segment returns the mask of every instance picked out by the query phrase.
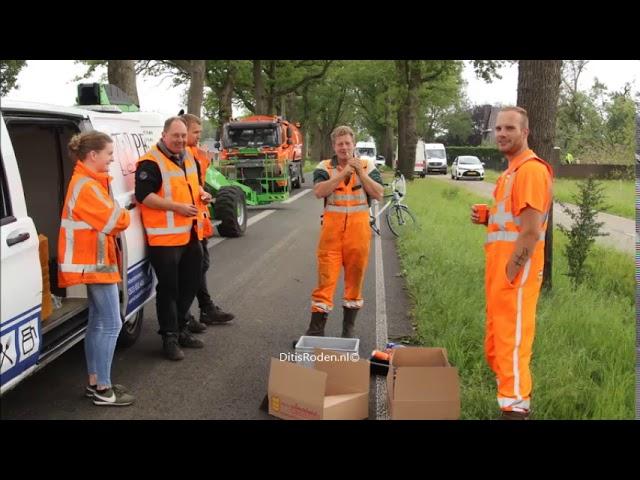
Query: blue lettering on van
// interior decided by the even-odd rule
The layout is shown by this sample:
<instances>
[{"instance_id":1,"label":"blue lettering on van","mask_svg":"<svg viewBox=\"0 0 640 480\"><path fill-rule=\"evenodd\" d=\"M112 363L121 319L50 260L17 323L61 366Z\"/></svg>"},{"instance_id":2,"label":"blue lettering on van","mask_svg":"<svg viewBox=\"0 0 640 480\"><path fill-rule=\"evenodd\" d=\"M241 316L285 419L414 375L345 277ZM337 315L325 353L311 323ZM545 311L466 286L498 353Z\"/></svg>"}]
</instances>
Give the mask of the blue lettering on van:
<instances>
[{"instance_id":1,"label":"blue lettering on van","mask_svg":"<svg viewBox=\"0 0 640 480\"><path fill-rule=\"evenodd\" d=\"M147 258L136 264L129 269L127 277L127 285L128 301L126 309L126 315L128 315L146 301L150 295L153 287L153 273L151 265Z\"/></svg>"}]
</instances>

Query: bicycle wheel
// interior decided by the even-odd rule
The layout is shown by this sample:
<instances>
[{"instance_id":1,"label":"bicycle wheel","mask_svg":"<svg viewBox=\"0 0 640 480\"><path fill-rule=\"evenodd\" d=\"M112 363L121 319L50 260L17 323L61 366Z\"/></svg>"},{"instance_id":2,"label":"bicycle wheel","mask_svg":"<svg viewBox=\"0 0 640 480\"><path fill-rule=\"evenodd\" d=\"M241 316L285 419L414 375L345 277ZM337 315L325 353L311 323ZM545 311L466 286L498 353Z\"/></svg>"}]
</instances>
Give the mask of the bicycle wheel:
<instances>
[{"instance_id":1,"label":"bicycle wheel","mask_svg":"<svg viewBox=\"0 0 640 480\"><path fill-rule=\"evenodd\" d=\"M396 237L400 237L403 233L417 228L417 222L414 216L405 205L393 205L388 209L386 216L387 223L391 231Z\"/></svg>"}]
</instances>

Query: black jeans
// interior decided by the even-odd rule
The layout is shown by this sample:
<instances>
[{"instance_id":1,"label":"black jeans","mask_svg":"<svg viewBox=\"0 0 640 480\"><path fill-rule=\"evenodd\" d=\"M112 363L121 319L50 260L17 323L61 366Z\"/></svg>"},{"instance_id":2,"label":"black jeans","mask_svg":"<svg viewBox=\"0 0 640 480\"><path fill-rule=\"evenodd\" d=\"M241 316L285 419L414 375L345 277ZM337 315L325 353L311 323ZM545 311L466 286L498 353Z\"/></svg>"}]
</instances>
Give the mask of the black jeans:
<instances>
[{"instance_id":1,"label":"black jeans","mask_svg":"<svg viewBox=\"0 0 640 480\"><path fill-rule=\"evenodd\" d=\"M212 300L208 290L206 275L210 265L210 258L208 248L208 239L204 238L202 241L203 256L202 265L202 276L201 280L200 287L197 293L198 306L202 310L203 307L212 303Z\"/></svg>"},{"instance_id":2,"label":"black jeans","mask_svg":"<svg viewBox=\"0 0 640 480\"><path fill-rule=\"evenodd\" d=\"M165 335L171 333L177 333L186 327L187 320L186 316L200 286L202 265L202 245L193 231L188 244L181 246L149 246L150 261L155 272L158 282L156 289L156 298L157 316L160 328L158 334Z\"/></svg>"}]
</instances>

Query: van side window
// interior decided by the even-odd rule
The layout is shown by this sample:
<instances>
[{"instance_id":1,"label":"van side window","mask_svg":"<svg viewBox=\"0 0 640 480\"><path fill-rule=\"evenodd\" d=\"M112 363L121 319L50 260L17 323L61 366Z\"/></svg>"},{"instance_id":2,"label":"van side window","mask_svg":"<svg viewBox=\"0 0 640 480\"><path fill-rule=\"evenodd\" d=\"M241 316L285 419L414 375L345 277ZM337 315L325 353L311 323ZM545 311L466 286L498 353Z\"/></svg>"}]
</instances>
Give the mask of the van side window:
<instances>
[{"instance_id":1,"label":"van side window","mask_svg":"<svg viewBox=\"0 0 640 480\"><path fill-rule=\"evenodd\" d=\"M10 198L9 193L6 177L4 169L4 163L2 158L0 155L0 161L1 165L0 172L1 177L0 180L0 195L1 209L0 211L1 215L2 225L14 221Z\"/></svg>"}]
</instances>

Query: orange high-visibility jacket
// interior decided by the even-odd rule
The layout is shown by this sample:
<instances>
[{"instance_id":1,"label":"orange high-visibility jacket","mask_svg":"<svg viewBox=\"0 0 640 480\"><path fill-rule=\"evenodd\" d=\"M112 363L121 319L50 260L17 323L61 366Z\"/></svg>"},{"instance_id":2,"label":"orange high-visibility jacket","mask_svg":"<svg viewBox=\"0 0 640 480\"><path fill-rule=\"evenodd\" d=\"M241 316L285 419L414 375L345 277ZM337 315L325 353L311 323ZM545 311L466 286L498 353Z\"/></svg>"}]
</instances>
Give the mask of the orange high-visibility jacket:
<instances>
[{"instance_id":1,"label":"orange high-visibility jacket","mask_svg":"<svg viewBox=\"0 0 640 480\"><path fill-rule=\"evenodd\" d=\"M358 175L354 171L346 186L343 181L326 199L325 206L325 215L330 212L341 214L353 214L357 212L366 212L367 218L369 218L369 209L366 192L362 186ZM333 167L330 159L322 161L318 168L326 170L331 178L338 173L336 168ZM367 174L368 161L361 160L362 167Z\"/></svg>"},{"instance_id":2,"label":"orange high-visibility jacket","mask_svg":"<svg viewBox=\"0 0 640 480\"><path fill-rule=\"evenodd\" d=\"M149 160L158 164L162 177L162 185L157 194L164 199L179 203L186 203L196 205L199 197L199 181L196 165L191 153L187 150L184 160L185 170L169 159L154 145L151 150L139 159L138 163ZM142 220L150 246L177 246L186 245L189 241L194 218L181 215L176 212L151 208L143 204L140 204ZM200 241L203 237L203 220L202 213L199 209L196 216L197 224L197 236Z\"/></svg>"},{"instance_id":3,"label":"orange high-visibility jacket","mask_svg":"<svg viewBox=\"0 0 640 480\"><path fill-rule=\"evenodd\" d=\"M115 236L128 227L130 221L129 212L116 204L109 194L109 183L111 179L108 174L94 172L78 160L69 184L61 217L58 245L58 286L64 288L78 284L109 283L121 282L115 240Z\"/></svg>"},{"instance_id":4,"label":"orange high-visibility jacket","mask_svg":"<svg viewBox=\"0 0 640 480\"><path fill-rule=\"evenodd\" d=\"M187 148L198 163L200 167L200 185L204 188L206 177L206 173L211 163L206 152L200 149L197 146L187 147ZM214 235L213 226L210 219L209 207L201 199L198 195L197 204L198 208L202 211L203 219L203 234L204 238L208 238Z\"/></svg>"},{"instance_id":5,"label":"orange high-visibility jacket","mask_svg":"<svg viewBox=\"0 0 640 480\"><path fill-rule=\"evenodd\" d=\"M517 157L501 176L494 191L495 203L489 208L489 218L487 228L487 237L486 244L489 250L507 248L505 253L512 254L513 246L520 232L520 216L512 213L512 186L518 170L525 162L533 160L543 163L547 168L551 177L553 177L552 167L545 161L541 159L531 150L527 150ZM545 207L539 240L544 241L547 223L548 213L551 203L551 192L548 192L548 201Z\"/></svg>"}]
</instances>

